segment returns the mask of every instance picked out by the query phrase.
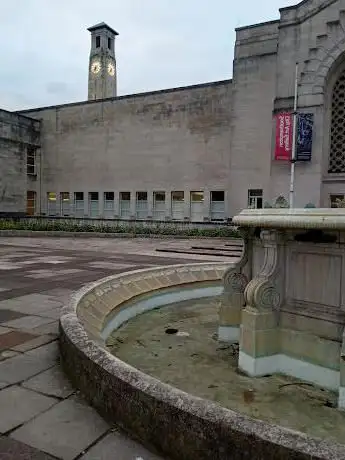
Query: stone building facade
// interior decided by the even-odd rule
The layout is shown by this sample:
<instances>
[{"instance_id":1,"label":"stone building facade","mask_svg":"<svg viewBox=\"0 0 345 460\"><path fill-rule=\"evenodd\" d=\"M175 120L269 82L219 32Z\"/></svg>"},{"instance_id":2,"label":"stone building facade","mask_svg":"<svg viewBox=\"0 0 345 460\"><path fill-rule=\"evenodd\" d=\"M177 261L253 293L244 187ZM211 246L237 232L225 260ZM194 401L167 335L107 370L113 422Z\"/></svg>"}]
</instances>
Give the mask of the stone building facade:
<instances>
[{"instance_id":1,"label":"stone building facade","mask_svg":"<svg viewBox=\"0 0 345 460\"><path fill-rule=\"evenodd\" d=\"M331 206L336 198L345 195L345 0L305 0L295 6L281 9L278 20L237 29L233 70L233 79L181 88L116 97L116 65L114 44L117 33L103 22L91 28L91 47L89 67L89 101L28 110L19 114L41 122L40 177L32 187L37 195L36 213L45 215L169 219L198 221L227 219L248 206L260 207L283 196L288 201L290 181L290 161L275 161L275 114L293 110L295 70L298 61L298 112L314 114L312 161L295 163L295 207L303 207L310 203L316 206Z\"/></svg>"},{"instance_id":2,"label":"stone building facade","mask_svg":"<svg viewBox=\"0 0 345 460\"><path fill-rule=\"evenodd\" d=\"M40 121L18 114L9 112L4 110L0 110L0 216L33 214L36 208L36 185L39 180L40 123Z\"/></svg>"}]
</instances>

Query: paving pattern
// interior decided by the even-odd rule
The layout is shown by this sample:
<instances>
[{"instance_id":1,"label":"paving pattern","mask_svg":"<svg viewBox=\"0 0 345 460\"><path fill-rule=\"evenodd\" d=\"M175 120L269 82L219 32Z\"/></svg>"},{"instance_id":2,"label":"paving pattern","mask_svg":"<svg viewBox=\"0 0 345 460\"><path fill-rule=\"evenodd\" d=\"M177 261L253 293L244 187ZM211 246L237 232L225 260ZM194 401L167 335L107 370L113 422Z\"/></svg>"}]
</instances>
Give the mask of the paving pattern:
<instances>
[{"instance_id":1,"label":"paving pattern","mask_svg":"<svg viewBox=\"0 0 345 460\"><path fill-rule=\"evenodd\" d=\"M155 247L188 247L190 240L167 241L87 239L83 240L43 238L0 238L0 459L26 460L73 459L92 460L116 458L120 460L158 460L163 458L144 448L114 427L109 426L80 396L71 386L60 368L57 343L59 315L62 307L73 292L85 284L109 275L130 270L160 265L191 262L197 260L229 260L221 257L177 255L171 254L161 257L155 251Z\"/></svg>"}]
</instances>

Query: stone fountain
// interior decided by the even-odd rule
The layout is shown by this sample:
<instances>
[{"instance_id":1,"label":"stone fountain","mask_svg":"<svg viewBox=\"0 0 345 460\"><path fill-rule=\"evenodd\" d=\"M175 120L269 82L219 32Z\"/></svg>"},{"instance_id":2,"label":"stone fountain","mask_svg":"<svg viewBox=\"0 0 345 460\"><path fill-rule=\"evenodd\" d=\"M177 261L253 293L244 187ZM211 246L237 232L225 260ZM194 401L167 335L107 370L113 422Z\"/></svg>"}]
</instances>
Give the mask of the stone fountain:
<instances>
[{"instance_id":1,"label":"stone fountain","mask_svg":"<svg viewBox=\"0 0 345 460\"><path fill-rule=\"evenodd\" d=\"M151 268L113 275L85 286L75 294L63 311L60 321L60 340L61 362L69 378L85 397L110 423L123 428L148 447L152 446L161 453L178 460L194 458L205 460L278 458L284 460L297 459L340 460L345 458L342 429L345 415L333 407L345 408L345 364L344 359L345 289L343 281L345 258L345 214L342 209L273 209L245 210L233 219L243 235L244 249L241 258L229 267L227 263L195 263ZM190 328L175 340L167 333L173 319L168 311L169 325L153 322L170 304L193 299L215 299L221 297L220 322L217 308L211 309L206 300L205 317L198 301L198 315L186 315L182 322L176 312L176 322ZM192 373L193 391L186 391L141 369L146 360L173 376L185 375L188 384ZM119 338L126 325L133 331L133 339L126 355L123 340L113 349L109 348L109 337ZM219 341L239 343L239 347L228 344L217 346L214 331L219 321ZM206 388L198 395L195 389L206 381ZM300 421L296 431L292 411ZM259 377L277 373L283 374L264 379ZM210 400L201 395L205 392L214 396ZM286 408L284 414L278 414L281 405ZM213 379L210 386L205 375ZM145 339L140 335L140 322ZM313 429L305 425L309 420ZM210 344L210 353L204 344ZM132 364L135 355L137 366ZM192 348L200 343L200 349Z\"/></svg>"},{"instance_id":2,"label":"stone fountain","mask_svg":"<svg viewBox=\"0 0 345 460\"><path fill-rule=\"evenodd\" d=\"M239 342L239 368L249 376L258 377L276 373L282 373L338 392L338 407L345 410L345 351L344 336L345 314L345 213L343 209L246 209L232 220L239 227L244 239L244 249L241 259L226 270L224 277L224 291L220 310L219 341Z\"/></svg>"}]
</instances>

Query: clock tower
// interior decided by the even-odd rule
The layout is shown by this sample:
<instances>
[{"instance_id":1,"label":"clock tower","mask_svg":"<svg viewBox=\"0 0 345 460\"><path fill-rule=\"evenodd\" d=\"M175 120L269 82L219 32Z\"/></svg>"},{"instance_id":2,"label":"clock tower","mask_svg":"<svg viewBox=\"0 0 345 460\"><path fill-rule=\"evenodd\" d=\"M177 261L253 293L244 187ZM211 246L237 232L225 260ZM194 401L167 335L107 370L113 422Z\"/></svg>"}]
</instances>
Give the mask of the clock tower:
<instances>
[{"instance_id":1,"label":"clock tower","mask_svg":"<svg viewBox=\"0 0 345 460\"><path fill-rule=\"evenodd\" d=\"M91 32L91 46L89 62L88 96L88 100L92 100L109 98L117 96L117 74L115 54L115 39L118 34L116 31L103 22L88 28L88 31Z\"/></svg>"}]
</instances>

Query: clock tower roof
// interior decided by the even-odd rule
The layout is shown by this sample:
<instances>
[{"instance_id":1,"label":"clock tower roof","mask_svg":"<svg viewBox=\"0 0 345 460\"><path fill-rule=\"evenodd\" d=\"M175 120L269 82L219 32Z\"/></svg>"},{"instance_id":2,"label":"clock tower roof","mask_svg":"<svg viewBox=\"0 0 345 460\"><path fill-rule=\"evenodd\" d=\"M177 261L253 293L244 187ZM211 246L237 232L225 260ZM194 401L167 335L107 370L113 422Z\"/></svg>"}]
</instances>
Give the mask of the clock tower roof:
<instances>
[{"instance_id":1,"label":"clock tower roof","mask_svg":"<svg viewBox=\"0 0 345 460\"><path fill-rule=\"evenodd\" d=\"M92 26L87 29L89 32L93 32L97 30L104 29L108 30L109 31L116 36L119 35L117 31L116 31L104 22L102 22L97 24L93 26Z\"/></svg>"}]
</instances>

